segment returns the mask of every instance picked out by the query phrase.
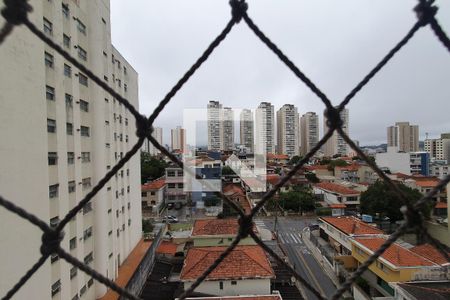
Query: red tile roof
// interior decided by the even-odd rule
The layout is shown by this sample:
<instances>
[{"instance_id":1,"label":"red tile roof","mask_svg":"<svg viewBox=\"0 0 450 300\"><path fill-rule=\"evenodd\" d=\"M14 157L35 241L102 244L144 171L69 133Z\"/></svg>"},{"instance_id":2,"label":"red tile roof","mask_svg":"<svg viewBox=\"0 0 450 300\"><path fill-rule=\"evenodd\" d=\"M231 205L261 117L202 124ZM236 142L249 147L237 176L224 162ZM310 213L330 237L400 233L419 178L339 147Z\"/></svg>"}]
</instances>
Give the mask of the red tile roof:
<instances>
[{"instance_id":1,"label":"red tile roof","mask_svg":"<svg viewBox=\"0 0 450 300\"><path fill-rule=\"evenodd\" d=\"M265 253L259 246L237 246L218 266L218 267L207 276L206 280L211 280L257 278L274 278L275 274ZM184 281L191 281L197 279L220 255L228 247L199 247L197 248L192 248L188 251L180 277Z\"/></svg>"},{"instance_id":2,"label":"red tile roof","mask_svg":"<svg viewBox=\"0 0 450 300\"><path fill-rule=\"evenodd\" d=\"M238 219L199 219L195 221L193 228L192 236L211 235L235 235L238 233L239 229Z\"/></svg>"},{"instance_id":3,"label":"red tile roof","mask_svg":"<svg viewBox=\"0 0 450 300\"><path fill-rule=\"evenodd\" d=\"M328 206L331 208L346 208L347 206L345 204L341 203L337 204L332 204Z\"/></svg>"},{"instance_id":4,"label":"red tile roof","mask_svg":"<svg viewBox=\"0 0 450 300\"><path fill-rule=\"evenodd\" d=\"M430 244L424 244L422 245L413 247L410 250L418 254L439 265L450 264L450 262L446 259L444 255L439 252L435 247ZM450 257L450 251L448 254L449 254Z\"/></svg>"},{"instance_id":5,"label":"red tile roof","mask_svg":"<svg viewBox=\"0 0 450 300\"><path fill-rule=\"evenodd\" d=\"M288 160L289 158L289 156L285 154L279 154L267 153L267 159L269 160L273 159L284 160Z\"/></svg>"},{"instance_id":6,"label":"red tile roof","mask_svg":"<svg viewBox=\"0 0 450 300\"><path fill-rule=\"evenodd\" d=\"M383 231L364 222L354 217L348 216L343 216L339 217L320 217L324 222L328 223L338 229L344 233L348 235L352 235L375 234L383 234Z\"/></svg>"},{"instance_id":7,"label":"red tile roof","mask_svg":"<svg viewBox=\"0 0 450 300\"><path fill-rule=\"evenodd\" d=\"M231 195L235 194L244 195L244 192L240 186L233 184L228 184L223 187L223 193L227 195Z\"/></svg>"},{"instance_id":8,"label":"red tile roof","mask_svg":"<svg viewBox=\"0 0 450 300\"><path fill-rule=\"evenodd\" d=\"M164 187L165 183L165 178L161 178L156 180L155 180L151 182L147 183L143 185L142 184L141 190L144 191L154 190L158 190Z\"/></svg>"},{"instance_id":9,"label":"red tile roof","mask_svg":"<svg viewBox=\"0 0 450 300\"><path fill-rule=\"evenodd\" d=\"M315 186L319 188L327 191L332 192L343 195L358 195L361 193L360 192L344 186L338 184L327 182L322 182L315 185Z\"/></svg>"},{"instance_id":10,"label":"red tile roof","mask_svg":"<svg viewBox=\"0 0 450 300\"><path fill-rule=\"evenodd\" d=\"M312 171L315 170L328 170L328 165L313 165L309 166L306 166L305 169L308 170Z\"/></svg>"},{"instance_id":11,"label":"red tile roof","mask_svg":"<svg viewBox=\"0 0 450 300\"><path fill-rule=\"evenodd\" d=\"M445 202L437 202L435 206L435 208L440 209L446 209L448 206L449 205Z\"/></svg>"},{"instance_id":12,"label":"red tile roof","mask_svg":"<svg viewBox=\"0 0 450 300\"><path fill-rule=\"evenodd\" d=\"M156 253L164 254L168 254L174 256L177 251L177 245L171 242L167 241L162 241L156 251Z\"/></svg>"},{"instance_id":13,"label":"red tile roof","mask_svg":"<svg viewBox=\"0 0 450 300\"><path fill-rule=\"evenodd\" d=\"M440 180L416 180L416 185L422 187L434 187L438 185L439 181Z\"/></svg>"},{"instance_id":14,"label":"red tile roof","mask_svg":"<svg viewBox=\"0 0 450 300\"><path fill-rule=\"evenodd\" d=\"M398 267L405 267L426 266L430 266L434 265L434 263L415 253L394 243L389 247L386 250L381 256L383 258L394 265ZM386 241L384 238L358 238L354 240L359 243L374 252Z\"/></svg>"},{"instance_id":15,"label":"red tile roof","mask_svg":"<svg viewBox=\"0 0 450 300\"><path fill-rule=\"evenodd\" d=\"M404 179L410 178L412 176L402 173L399 172L392 174L399 178Z\"/></svg>"},{"instance_id":16,"label":"red tile roof","mask_svg":"<svg viewBox=\"0 0 450 300\"><path fill-rule=\"evenodd\" d=\"M266 175L266 181L273 185L275 185L280 179L280 175L276 174L270 174Z\"/></svg>"}]
</instances>

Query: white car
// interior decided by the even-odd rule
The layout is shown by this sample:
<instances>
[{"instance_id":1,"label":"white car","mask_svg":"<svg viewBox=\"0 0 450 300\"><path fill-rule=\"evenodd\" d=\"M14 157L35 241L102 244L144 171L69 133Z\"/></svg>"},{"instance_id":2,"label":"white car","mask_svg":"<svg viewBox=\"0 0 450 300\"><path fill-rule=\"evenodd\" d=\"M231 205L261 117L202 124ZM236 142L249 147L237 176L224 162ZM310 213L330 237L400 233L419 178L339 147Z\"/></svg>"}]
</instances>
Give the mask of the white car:
<instances>
[{"instance_id":1,"label":"white car","mask_svg":"<svg viewBox=\"0 0 450 300\"><path fill-rule=\"evenodd\" d=\"M169 215L168 216L164 216L163 218L163 222L174 223L178 223L179 221L176 217Z\"/></svg>"}]
</instances>

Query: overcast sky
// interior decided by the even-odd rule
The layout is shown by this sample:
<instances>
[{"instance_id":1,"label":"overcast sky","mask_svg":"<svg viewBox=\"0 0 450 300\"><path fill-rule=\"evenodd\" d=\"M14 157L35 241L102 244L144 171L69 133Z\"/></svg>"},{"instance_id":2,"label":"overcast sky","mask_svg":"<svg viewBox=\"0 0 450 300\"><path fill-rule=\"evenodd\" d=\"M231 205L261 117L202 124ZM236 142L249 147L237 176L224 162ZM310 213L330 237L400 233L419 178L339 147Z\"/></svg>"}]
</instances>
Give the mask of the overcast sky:
<instances>
[{"instance_id":1,"label":"overcast sky","mask_svg":"<svg viewBox=\"0 0 450 300\"><path fill-rule=\"evenodd\" d=\"M416 21L413 9L417 0L307 0L248 0L250 17L279 47L334 103L338 104L384 55L403 37ZM148 116L161 100L225 26L231 16L228 0L196 0L186 1L162 0L111 0L112 42L139 73L140 112ZM450 132L450 55L427 26L420 30L411 41L349 104L350 118L350 136L364 145L386 142L386 127L397 121L408 121L419 126L421 140L427 131L430 137L438 137L441 132ZM301 115L308 111L319 113L321 132L323 122L322 117L324 106L316 96L284 66L250 30L244 21L235 26L227 38L167 106L157 119L155 125L163 127L166 144L171 130L182 123L183 108L205 108L208 100L219 100L224 106L255 109L261 101L271 101L277 111L285 103L296 105ZM439 7L438 18L443 27L450 33L450 1L435 1Z\"/></svg>"}]
</instances>

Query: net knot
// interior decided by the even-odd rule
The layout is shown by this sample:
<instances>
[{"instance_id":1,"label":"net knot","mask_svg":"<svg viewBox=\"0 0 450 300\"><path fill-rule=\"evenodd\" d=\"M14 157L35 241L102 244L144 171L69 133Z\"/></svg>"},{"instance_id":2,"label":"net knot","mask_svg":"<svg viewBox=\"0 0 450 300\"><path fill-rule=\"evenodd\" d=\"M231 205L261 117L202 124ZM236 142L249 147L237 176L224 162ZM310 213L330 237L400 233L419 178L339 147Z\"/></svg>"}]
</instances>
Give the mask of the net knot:
<instances>
[{"instance_id":1,"label":"net knot","mask_svg":"<svg viewBox=\"0 0 450 300\"><path fill-rule=\"evenodd\" d=\"M28 12L32 12L32 7L28 4L27 0L4 0L4 2L5 6L1 12L2 16L6 19L8 23L15 25L19 25L25 22L27 19Z\"/></svg>"},{"instance_id":2,"label":"net knot","mask_svg":"<svg viewBox=\"0 0 450 300\"><path fill-rule=\"evenodd\" d=\"M341 127L343 124L343 122L340 116L340 113L338 109L334 107L333 107L326 109L325 114L327 119L326 123L328 127L333 129Z\"/></svg>"},{"instance_id":3,"label":"net knot","mask_svg":"<svg viewBox=\"0 0 450 300\"><path fill-rule=\"evenodd\" d=\"M437 6L432 5L434 2L434 0L423 0L425 1L420 1L419 3L414 9L419 20L421 26L425 26L430 23L430 22L435 16L438 10Z\"/></svg>"},{"instance_id":4,"label":"net knot","mask_svg":"<svg viewBox=\"0 0 450 300\"><path fill-rule=\"evenodd\" d=\"M149 124L148 119L143 115L142 115L138 118L136 118L136 134L138 137L139 138L145 138L149 136L152 133L153 129Z\"/></svg>"},{"instance_id":5,"label":"net knot","mask_svg":"<svg viewBox=\"0 0 450 300\"><path fill-rule=\"evenodd\" d=\"M415 229L419 229L423 227L423 217L422 213L418 210L410 208L409 208L405 205L400 208L400 210L404 216L404 220L408 223L408 227Z\"/></svg>"},{"instance_id":6,"label":"net knot","mask_svg":"<svg viewBox=\"0 0 450 300\"><path fill-rule=\"evenodd\" d=\"M244 216L239 218L239 223L240 227L239 229L239 233L242 238L246 238L250 233L253 229L253 225L252 218L249 216Z\"/></svg>"},{"instance_id":7,"label":"net knot","mask_svg":"<svg viewBox=\"0 0 450 300\"><path fill-rule=\"evenodd\" d=\"M232 8L232 18L234 19L235 23L239 23L244 15L245 15L248 8L248 4L244 1L246 0L230 0L230 2L229 2Z\"/></svg>"},{"instance_id":8,"label":"net knot","mask_svg":"<svg viewBox=\"0 0 450 300\"><path fill-rule=\"evenodd\" d=\"M56 253L60 245L60 244L64 237L64 232L52 229L47 232L45 232L42 236L42 246L41 244L40 250L41 254L45 256Z\"/></svg>"}]
</instances>

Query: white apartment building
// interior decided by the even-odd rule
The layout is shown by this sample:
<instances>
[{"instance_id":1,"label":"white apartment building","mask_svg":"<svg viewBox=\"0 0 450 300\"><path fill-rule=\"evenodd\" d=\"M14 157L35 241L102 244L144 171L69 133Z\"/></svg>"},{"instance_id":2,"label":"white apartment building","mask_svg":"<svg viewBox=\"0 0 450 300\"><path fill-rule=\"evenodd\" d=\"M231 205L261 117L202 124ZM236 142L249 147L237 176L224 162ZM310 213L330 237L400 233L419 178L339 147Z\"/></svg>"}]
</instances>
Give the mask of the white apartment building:
<instances>
[{"instance_id":1,"label":"white apartment building","mask_svg":"<svg viewBox=\"0 0 450 300\"><path fill-rule=\"evenodd\" d=\"M148 139L146 139L142 148L142 151L147 152L151 155L157 155L161 153ZM152 136L157 140L159 144L163 145L162 143L162 139L163 133L162 128L158 127L154 127L154 131L152 132Z\"/></svg>"},{"instance_id":2,"label":"white apartment building","mask_svg":"<svg viewBox=\"0 0 450 300\"><path fill-rule=\"evenodd\" d=\"M207 106L207 117L208 139L208 150L214 150L216 151L221 150L221 133L222 129L221 124L221 115L222 105L217 101L210 101Z\"/></svg>"},{"instance_id":3,"label":"white apartment building","mask_svg":"<svg viewBox=\"0 0 450 300\"><path fill-rule=\"evenodd\" d=\"M171 129L171 147L172 151L177 150L179 150L183 152L186 150L186 139L185 130L181 126L177 126L175 129Z\"/></svg>"},{"instance_id":4,"label":"white apartment building","mask_svg":"<svg viewBox=\"0 0 450 300\"><path fill-rule=\"evenodd\" d=\"M307 154L310 150L316 146L319 141L319 120L318 115L314 112L308 112L300 118L300 139L301 137L300 154L303 156Z\"/></svg>"},{"instance_id":5,"label":"white apartment building","mask_svg":"<svg viewBox=\"0 0 450 300\"><path fill-rule=\"evenodd\" d=\"M346 156L349 152L349 147L343 138L339 135L337 131L334 131L333 135L330 138L324 145L324 155L328 157L338 154L342 156ZM343 123L342 126L343 131L348 135L349 133L349 113L348 109L343 109L340 114L341 119ZM324 136L328 132L327 119L325 112L324 115Z\"/></svg>"},{"instance_id":6,"label":"white apartment building","mask_svg":"<svg viewBox=\"0 0 450 300\"><path fill-rule=\"evenodd\" d=\"M446 160L448 164L450 161L450 138L449 134L442 134L440 139L426 139L424 142L424 151L428 152L430 155L431 159L436 160Z\"/></svg>"},{"instance_id":7,"label":"white apartment building","mask_svg":"<svg viewBox=\"0 0 450 300\"><path fill-rule=\"evenodd\" d=\"M262 154L271 153L275 153L275 128L274 107L271 103L267 102L261 102L256 111L255 122L256 126L255 143L255 153Z\"/></svg>"},{"instance_id":8,"label":"white apartment building","mask_svg":"<svg viewBox=\"0 0 450 300\"><path fill-rule=\"evenodd\" d=\"M233 110L229 107L225 107L221 110L220 115L221 126L220 137L220 142L221 146L220 149L225 151L234 149L234 114Z\"/></svg>"},{"instance_id":9,"label":"white apartment building","mask_svg":"<svg viewBox=\"0 0 450 300\"><path fill-rule=\"evenodd\" d=\"M56 225L99 181L137 141L134 118L122 105L75 67L42 42L23 26L17 26L0 48L1 79L0 84L0 135L2 139L0 146L0 195L52 225ZM61 245L70 254L112 280L118 276L118 269L141 238L141 215L139 155L135 155L106 185L97 195L64 229L65 235ZM52 39L138 108L138 74L111 44L110 3L106 0L75 1L63 0L30 0L33 9L28 18ZM15 295L13 299L96 299L106 294L106 287L58 257L53 255ZM0 231L0 295L4 295L39 258L42 232L28 222L4 209L0 209L0 219L3 225Z\"/></svg>"},{"instance_id":10,"label":"white apartment building","mask_svg":"<svg viewBox=\"0 0 450 300\"><path fill-rule=\"evenodd\" d=\"M249 109L243 109L240 114L240 143L251 153L253 153L254 147L254 123L253 112Z\"/></svg>"},{"instance_id":11,"label":"white apartment building","mask_svg":"<svg viewBox=\"0 0 450 300\"><path fill-rule=\"evenodd\" d=\"M387 139L388 147L396 147L399 152L414 152L419 151L419 129L418 125L410 125L409 122L396 122L394 126L389 126L387 129Z\"/></svg>"},{"instance_id":12,"label":"white apartment building","mask_svg":"<svg viewBox=\"0 0 450 300\"><path fill-rule=\"evenodd\" d=\"M299 116L297 108L291 104L284 104L277 112L277 146L279 154L286 154L291 157L299 154Z\"/></svg>"}]
</instances>

